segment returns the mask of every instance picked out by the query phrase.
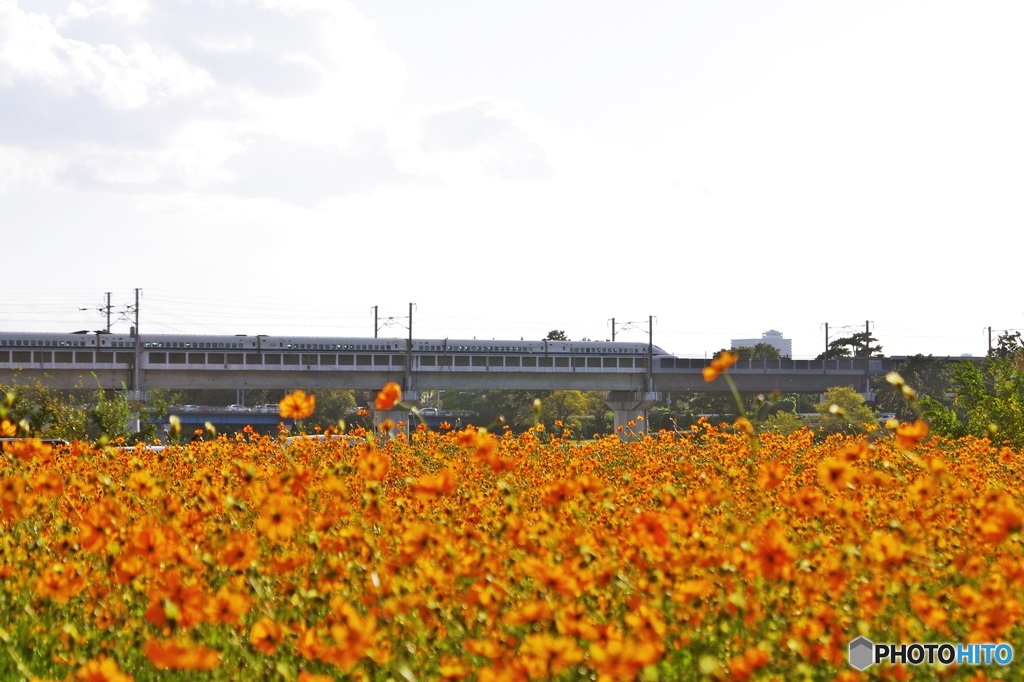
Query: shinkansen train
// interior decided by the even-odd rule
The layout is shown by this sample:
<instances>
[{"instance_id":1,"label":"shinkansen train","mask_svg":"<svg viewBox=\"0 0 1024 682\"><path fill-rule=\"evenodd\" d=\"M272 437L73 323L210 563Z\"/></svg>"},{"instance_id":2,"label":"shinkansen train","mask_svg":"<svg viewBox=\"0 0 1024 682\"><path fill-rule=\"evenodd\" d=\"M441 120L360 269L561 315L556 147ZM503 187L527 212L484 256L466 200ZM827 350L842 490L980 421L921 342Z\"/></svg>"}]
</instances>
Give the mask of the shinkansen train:
<instances>
[{"instance_id":1,"label":"shinkansen train","mask_svg":"<svg viewBox=\"0 0 1024 682\"><path fill-rule=\"evenodd\" d=\"M237 335L232 336L144 334L139 337L140 349L165 351L182 350L266 351L279 353L321 351L373 351L404 352L408 350L408 340L403 338L346 338L261 335L257 336ZM637 342L491 340L475 339L413 339L412 353L449 354L485 353L489 355L511 354L641 356L672 356L659 347ZM129 334L81 332L68 333L0 332L0 350L91 350L127 350L135 348L136 338Z\"/></svg>"}]
</instances>

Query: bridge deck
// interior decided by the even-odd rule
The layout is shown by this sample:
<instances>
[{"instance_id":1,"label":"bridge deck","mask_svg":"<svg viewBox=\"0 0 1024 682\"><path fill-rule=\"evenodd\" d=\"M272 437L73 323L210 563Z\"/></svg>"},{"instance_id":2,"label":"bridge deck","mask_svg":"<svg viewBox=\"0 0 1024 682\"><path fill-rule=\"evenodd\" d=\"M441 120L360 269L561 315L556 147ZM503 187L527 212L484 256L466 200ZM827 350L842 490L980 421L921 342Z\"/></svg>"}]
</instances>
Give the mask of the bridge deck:
<instances>
[{"instance_id":1,"label":"bridge deck","mask_svg":"<svg viewBox=\"0 0 1024 682\"><path fill-rule=\"evenodd\" d=\"M422 389L506 389L539 390L566 389L620 391L650 391L646 377L650 374L655 391L727 392L726 381L704 382L702 372L710 359L655 356L653 368L648 371L648 357L575 355L419 353L413 356L409 376L414 387ZM408 353L238 352L183 350L179 352L143 350L138 375L142 389L259 388L275 389L306 388L376 389L388 381L405 382ZM129 351L23 349L0 351L0 384L40 383L57 388L135 388L134 353ZM729 372L741 391L821 392L834 385L850 385L865 391L868 375L883 375L899 363L887 358L824 360L747 360L738 362Z\"/></svg>"}]
</instances>

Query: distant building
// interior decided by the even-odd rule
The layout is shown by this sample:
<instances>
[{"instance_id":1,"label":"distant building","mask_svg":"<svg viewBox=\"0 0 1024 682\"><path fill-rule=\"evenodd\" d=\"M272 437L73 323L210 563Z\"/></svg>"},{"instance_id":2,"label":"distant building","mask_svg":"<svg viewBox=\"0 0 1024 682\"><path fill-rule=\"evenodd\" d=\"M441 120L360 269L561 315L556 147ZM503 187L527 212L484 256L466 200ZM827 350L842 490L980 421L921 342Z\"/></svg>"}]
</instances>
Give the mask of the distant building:
<instances>
[{"instance_id":1,"label":"distant building","mask_svg":"<svg viewBox=\"0 0 1024 682\"><path fill-rule=\"evenodd\" d=\"M768 330L762 334L761 339L733 339L731 342L731 348L755 347L758 344L767 344L772 346L777 349L782 357L792 357L792 340L783 338L782 333L776 330Z\"/></svg>"}]
</instances>

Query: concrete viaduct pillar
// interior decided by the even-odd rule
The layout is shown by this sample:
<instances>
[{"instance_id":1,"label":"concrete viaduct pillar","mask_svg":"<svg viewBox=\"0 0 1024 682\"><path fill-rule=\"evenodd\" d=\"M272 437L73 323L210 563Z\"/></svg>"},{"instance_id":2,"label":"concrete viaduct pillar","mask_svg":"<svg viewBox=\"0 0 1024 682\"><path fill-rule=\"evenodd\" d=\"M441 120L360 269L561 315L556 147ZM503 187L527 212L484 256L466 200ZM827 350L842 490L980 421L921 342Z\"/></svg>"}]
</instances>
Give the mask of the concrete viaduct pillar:
<instances>
[{"instance_id":1,"label":"concrete viaduct pillar","mask_svg":"<svg viewBox=\"0 0 1024 682\"><path fill-rule=\"evenodd\" d=\"M620 433L619 426L623 432L631 431L635 433L647 432L648 426L648 410L661 400L661 393L652 391L643 392L611 391L606 399L606 403L613 412L613 425L616 433ZM634 422L635 426L629 426L630 421ZM637 420L640 416L643 420Z\"/></svg>"}]
</instances>

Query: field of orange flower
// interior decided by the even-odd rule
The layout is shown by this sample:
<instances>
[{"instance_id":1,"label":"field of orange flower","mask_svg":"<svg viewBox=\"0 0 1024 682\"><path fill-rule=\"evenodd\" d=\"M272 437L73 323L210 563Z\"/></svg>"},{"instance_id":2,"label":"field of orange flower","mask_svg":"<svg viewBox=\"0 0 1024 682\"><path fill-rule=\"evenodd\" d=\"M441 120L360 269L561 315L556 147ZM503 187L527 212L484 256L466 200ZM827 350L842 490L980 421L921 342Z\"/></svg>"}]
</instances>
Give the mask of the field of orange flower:
<instances>
[{"instance_id":1,"label":"field of orange flower","mask_svg":"<svg viewBox=\"0 0 1024 682\"><path fill-rule=\"evenodd\" d=\"M409 436L293 442L249 434L163 448L128 451L79 443L55 450L36 440L5 446L0 473L0 679L181 680L494 679L699 680L1018 679L1024 667L873 667L862 675L846 664L847 643L859 634L880 642L1010 642L1020 652L1024 602L1022 453L981 440L929 441L919 425L894 438L814 440L810 431L752 439L746 430L703 423L691 430L576 443L538 429L518 436L469 430L440 434L414 428ZM316 403L302 393L281 404L295 416L309 415Z\"/></svg>"}]
</instances>

